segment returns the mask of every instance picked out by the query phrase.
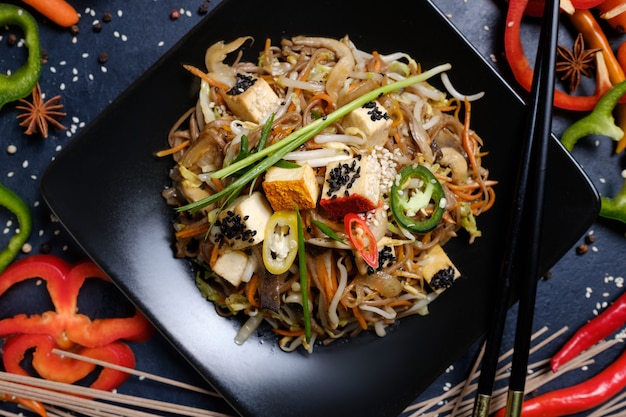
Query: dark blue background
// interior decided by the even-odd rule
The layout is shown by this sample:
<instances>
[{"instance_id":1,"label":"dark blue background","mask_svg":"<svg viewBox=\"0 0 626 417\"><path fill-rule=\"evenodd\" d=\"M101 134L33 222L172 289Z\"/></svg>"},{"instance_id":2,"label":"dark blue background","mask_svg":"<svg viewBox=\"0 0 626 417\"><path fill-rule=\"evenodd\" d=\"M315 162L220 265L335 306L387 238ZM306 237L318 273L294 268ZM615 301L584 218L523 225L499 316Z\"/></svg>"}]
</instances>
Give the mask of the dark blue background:
<instances>
[{"instance_id":1,"label":"dark blue background","mask_svg":"<svg viewBox=\"0 0 626 417\"><path fill-rule=\"evenodd\" d=\"M40 24L42 47L49 57L40 80L42 90L48 98L60 94L67 114L63 121L68 131L51 131L49 139L24 135L15 117L18 113L13 104L6 105L0 112L0 182L20 193L31 206L35 219L33 234L29 240L34 254L42 251L42 245L49 246L52 252L72 261L85 257L53 218L39 195L39 181L50 161L92 119L206 15L198 12L204 3L212 10L220 1L176 0L69 0L82 15L78 35L53 24L34 12ZM551 278L539 281L535 327L549 326L549 333L569 325L568 335L623 292L617 283L626 276L626 229L624 225L599 219L590 230L596 238L585 255L576 255L575 245L551 271ZM491 0L436 0L437 4L469 40L507 79L512 80L503 55L504 3ZM616 156L608 138L590 138L581 142L573 152L602 194L611 195L619 190L623 181L621 173L626 167L625 155ZM168 343L156 336L151 342L134 345L138 369L200 385L205 384ZM126 393L148 395L170 401L179 401L234 414L223 402L163 386L159 384L132 378L119 390ZM470 352L450 367L417 401L442 394L449 384L455 385L464 379L475 357L477 345ZM0 29L0 71L16 70L26 56L25 49L7 45L7 31ZM619 344L586 371L576 371L552 383L548 388L567 385L588 378L622 351ZM557 136L580 115L556 110L553 130ZM538 34L538 24L527 20L524 29L524 39L531 57ZM8 215L0 211L0 247L8 239L14 226L7 227ZM503 348L508 349L512 344L515 313L514 307L509 316ZM571 31L564 19L561 43L571 48ZM560 345L558 341L539 352L531 361L547 357ZM181 17L173 21L169 15L173 9L182 10ZM109 56L105 64L100 64L98 56L104 52ZM103 21L104 12L112 13L112 20L108 24ZM102 31L93 31L94 21L101 21ZM10 144L18 147L15 155L6 152ZM611 38L616 44L623 39L616 34Z\"/></svg>"}]
</instances>

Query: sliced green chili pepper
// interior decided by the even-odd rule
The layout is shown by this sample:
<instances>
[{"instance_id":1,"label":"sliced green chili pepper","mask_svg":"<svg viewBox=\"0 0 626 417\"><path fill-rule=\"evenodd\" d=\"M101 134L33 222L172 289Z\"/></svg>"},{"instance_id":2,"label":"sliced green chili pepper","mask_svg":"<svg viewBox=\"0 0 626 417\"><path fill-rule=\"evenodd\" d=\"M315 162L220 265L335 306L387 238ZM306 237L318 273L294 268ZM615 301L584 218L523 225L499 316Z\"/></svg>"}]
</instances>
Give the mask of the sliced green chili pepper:
<instances>
[{"instance_id":1,"label":"sliced green chili pepper","mask_svg":"<svg viewBox=\"0 0 626 417\"><path fill-rule=\"evenodd\" d=\"M25 202L15 193L0 183L0 206L4 207L16 216L18 222L19 230L16 234L11 237L6 247L0 253L0 273L13 261L30 235L32 228L32 217L29 209Z\"/></svg>"},{"instance_id":2,"label":"sliced green chili pepper","mask_svg":"<svg viewBox=\"0 0 626 417\"><path fill-rule=\"evenodd\" d=\"M298 251L297 228L297 216L294 211L286 210L282 210L273 213L266 226L265 233L265 238L263 242L262 249L263 261L266 269L271 273L277 275L284 273L289 269L295 260Z\"/></svg>"},{"instance_id":3,"label":"sliced green chili pepper","mask_svg":"<svg viewBox=\"0 0 626 417\"><path fill-rule=\"evenodd\" d=\"M398 178L392 186L390 200L392 212L394 217L400 226L413 233L422 234L433 230L439 223L445 210L445 194L443 188L432 172L426 167L422 165L410 165L401 170ZM434 202L433 213L428 217L418 217L419 212L427 207L432 201Z\"/></svg>"},{"instance_id":4,"label":"sliced green chili pepper","mask_svg":"<svg viewBox=\"0 0 626 417\"><path fill-rule=\"evenodd\" d=\"M29 52L26 63L11 75L0 74L0 109L6 104L28 96L32 91L40 77L42 69L41 56L41 50L38 27L36 22L32 15L22 8L10 4L0 3L0 25L14 25L20 27L24 33L24 40Z\"/></svg>"},{"instance_id":5,"label":"sliced green chili pepper","mask_svg":"<svg viewBox=\"0 0 626 417\"><path fill-rule=\"evenodd\" d=\"M592 112L576 122L566 129L560 140L566 149L571 151L578 140L585 136L593 134L606 136L618 142L624 135L624 131L615 124L615 120L612 113L621 98L626 92L626 81L623 81L610 89L600 100ZM601 197L601 206L599 214L601 217L613 219L626 223L626 180L623 186L616 196L612 198L604 196Z\"/></svg>"},{"instance_id":6,"label":"sliced green chili pepper","mask_svg":"<svg viewBox=\"0 0 626 417\"><path fill-rule=\"evenodd\" d=\"M620 191L612 198L601 196L601 206L599 214L601 217L617 220L626 223L626 179Z\"/></svg>"},{"instance_id":7,"label":"sliced green chili pepper","mask_svg":"<svg viewBox=\"0 0 626 417\"><path fill-rule=\"evenodd\" d=\"M591 134L607 136L616 141L622 138L624 134L623 130L616 125L612 112L622 96L626 93L626 81L617 84L604 94L595 107L593 111L586 116L580 119L568 127L564 132L560 140L563 145L567 150L571 151L579 139Z\"/></svg>"}]
</instances>

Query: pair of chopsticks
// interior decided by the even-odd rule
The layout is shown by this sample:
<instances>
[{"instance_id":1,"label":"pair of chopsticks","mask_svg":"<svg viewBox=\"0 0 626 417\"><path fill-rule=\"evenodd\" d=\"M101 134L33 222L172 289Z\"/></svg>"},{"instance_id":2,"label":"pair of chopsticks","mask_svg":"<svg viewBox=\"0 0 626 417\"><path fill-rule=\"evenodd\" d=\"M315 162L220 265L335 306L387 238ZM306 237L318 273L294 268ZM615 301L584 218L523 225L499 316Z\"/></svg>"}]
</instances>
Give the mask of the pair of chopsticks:
<instances>
[{"instance_id":1,"label":"pair of chopsticks","mask_svg":"<svg viewBox=\"0 0 626 417\"><path fill-rule=\"evenodd\" d=\"M539 277L539 255L543 214L548 147L552 123L552 107L554 96L556 51L557 45L559 0L545 1L545 8L538 48L533 81L528 109L524 148L518 175L511 221L508 232L506 249L501 266L501 275L497 284L494 311L487 335L485 350L474 406L473 417L487 417L495 378L496 370L507 313L512 279L518 268L522 269L520 295L515 334L513 359L507 399L506 417L517 417L521 415L527 371L535 305L537 281Z\"/></svg>"}]
</instances>

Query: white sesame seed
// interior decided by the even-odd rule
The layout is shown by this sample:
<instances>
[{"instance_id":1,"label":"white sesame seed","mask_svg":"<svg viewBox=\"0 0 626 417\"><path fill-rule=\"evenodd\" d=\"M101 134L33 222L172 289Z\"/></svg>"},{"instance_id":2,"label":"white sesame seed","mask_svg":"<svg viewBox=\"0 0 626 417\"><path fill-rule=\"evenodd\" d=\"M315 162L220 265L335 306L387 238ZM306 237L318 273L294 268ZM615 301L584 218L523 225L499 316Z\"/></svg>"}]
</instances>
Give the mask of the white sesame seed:
<instances>
[{"instance_id":1,"label":"white sesame seed","mask_svg":"<svg viewBox=\"0 0 626 417\"><path fill-rule=\"evenodd\" d=\"M15 154L17 151L17 147L15 145L11 144L7 146L7 153L10 154Z\"/></svg>"},{"instance_id":2,"label":"white sesame seed","mask_svg":"<svg viewBox=\"0 0 626 417\"><path fill-rule=\"evenodd\" d=\"M49 69L52 74L53 72L53 74L57 72L56 68L53 66L52 65Z\"/></svg>"},{"instance_id":3,"label":"white sesame seed","mask_svg":"<svg viewBox=\"0 0 626 417\"><path fill-rule=\"evenodd\" d=\"M29 164L28 160L24 160L22 164L22 166L23 168L27 168Z\"/></svg>"},{"instance_id":4,"label":"white sesame seed","mask_svg":"<svg viewBox=\"0 0 626 417\"><path fill-rule=\"evenodd\" d=\"M86 52L82 54L82 58L87 58L89 57L89 53Z\"/></svg>"}]
</instances>

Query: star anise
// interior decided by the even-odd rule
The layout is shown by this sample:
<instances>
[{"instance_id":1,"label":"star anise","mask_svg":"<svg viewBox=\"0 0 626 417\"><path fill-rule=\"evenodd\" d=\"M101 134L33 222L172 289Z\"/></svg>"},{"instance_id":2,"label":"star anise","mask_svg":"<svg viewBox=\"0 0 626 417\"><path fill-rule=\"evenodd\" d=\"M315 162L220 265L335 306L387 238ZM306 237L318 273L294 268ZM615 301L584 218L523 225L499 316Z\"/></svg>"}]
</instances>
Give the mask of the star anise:
<instances>
[{"instance_id":1,"label":"star anise","mask_svg":"<svg viewBox=\"0 0 626 417\"><path fill-rule=\"evenodd\" d=\"M23 120L18 124L23 127L26 127L25 134L29 135L40 133L44 138L48 138L49 124L60 130L66 130L66 128L57 120L67 115L62 110L63 106L60 102L62 96L58 95L47 101L44 101L39 83L37 83L34 88L32 94L32 103L24 99L20 99L16 108L24 111L16 117Z\"/></svg>"},{"instance_id":2,"label":"star anise","mask_svg":"<svg viewBox=\"0 0 626 417\"><path fill-rule=\"evenodd\" d=\"M595 54L601 50L597 48L591 49L585 49L584 39L581 33L579 33L571 50L558 44L557 50L558 56L555 70L558 74L562 74L560 79L569 81L569 88L571 92L575 92L579 87L581 80L581 76L592 77L595 67Z\"/></svg>"}]
</instances>

